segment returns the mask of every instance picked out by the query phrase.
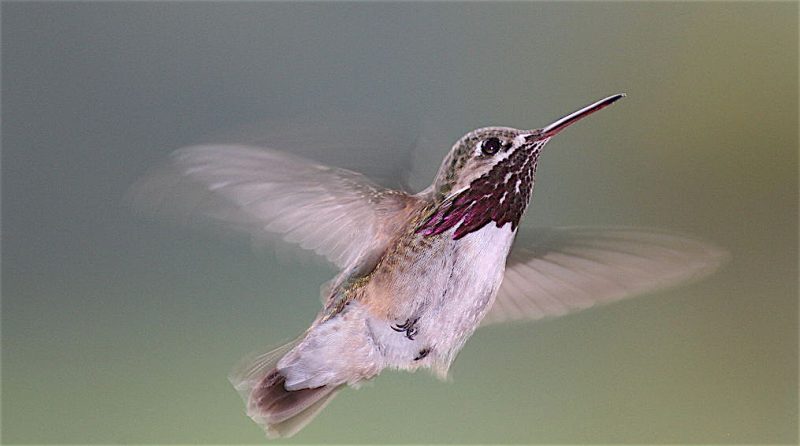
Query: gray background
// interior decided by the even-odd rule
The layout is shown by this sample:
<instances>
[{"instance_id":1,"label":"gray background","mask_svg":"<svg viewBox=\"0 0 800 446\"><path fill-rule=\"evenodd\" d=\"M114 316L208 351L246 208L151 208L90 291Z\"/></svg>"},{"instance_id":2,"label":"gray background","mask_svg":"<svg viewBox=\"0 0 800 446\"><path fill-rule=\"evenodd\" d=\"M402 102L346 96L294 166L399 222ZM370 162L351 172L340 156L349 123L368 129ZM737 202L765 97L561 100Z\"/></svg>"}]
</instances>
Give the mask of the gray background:
<instances>
[{"instance_id":1,"label":"gray background","mask_svg":"<svg viewBox=\"0 0 800 446\"><path fill-rule=\"evenodd\" d=\"M225 378L231 366L248 352L274 345L304 329L319 308L317 287L334 273L329 266L271 253L255 255L245 239L220 237L133 214L124 204L123 195L133 182L175 149L252 122L282 122L321 114L346 123L350 117L368 115L384 123L431 129L445 142L418 148L415 170L428 180L453 140L473 128L494 124L534 128L602 96L625 90L629 97L553 139L541 161L536 191L525 225L613 224L655 226L692 233L730 249L733 259L720 273L702 282L550 321L479 330L458 358L448 384L424 374L386 373L361 391L345 391L293 442L674 443L797 442L797 190L798 6L794 3L412 3L2 3L2 440L6 443L261 443L263 433L243 415L243 405ZM355 166L362 162L374 177L403 166L408 153L372 147L369 139L349 150L319 153L323 161Z\"/></svg>"}]
</instances>

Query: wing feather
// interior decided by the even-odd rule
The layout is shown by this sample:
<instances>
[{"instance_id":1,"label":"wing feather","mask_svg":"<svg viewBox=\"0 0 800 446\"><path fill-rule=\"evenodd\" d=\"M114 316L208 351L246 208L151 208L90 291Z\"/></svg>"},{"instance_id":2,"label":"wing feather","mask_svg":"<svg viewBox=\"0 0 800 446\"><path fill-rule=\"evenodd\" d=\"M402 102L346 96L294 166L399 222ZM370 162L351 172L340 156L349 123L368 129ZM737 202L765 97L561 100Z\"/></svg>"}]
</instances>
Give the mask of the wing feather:
<instances>
[{"instance_id":1,"label":"wing feather","mask_svg":"<svg viewBox=\"0 0 800 446\"><path fill-rule=\"evenodd\" d=\"M484 320L482 325L517 320L534 320L562 315L598 304L611 302L699 278L716 270L729 256L724 250L692 238L658 230L631 228L588 228L572 227L533 231L527 238L520 237L515 243L507 262L506 272L495 302Z\"/></svg>"},{"instance_id":2,"label":"wing feather","mask_svg":"<svg viewBox=\"0 0 800 446\"><path fill-rule=\"evenodd\" d=\"M418 200L405 193L382 188L360 174L344 169L320 165L305 159L269 149L240 145L203 145L178 149L172 156L170 166L145 179L134 187L134 204L141 209L163 214L174 214L189 221L201 216L220 224L246 232L259 241L269 233L281 234L286 240L318 253L342 268L353 264L368 251L381 248L391 238L397 219L402 219Z\"/></svg>"}]
</instances>

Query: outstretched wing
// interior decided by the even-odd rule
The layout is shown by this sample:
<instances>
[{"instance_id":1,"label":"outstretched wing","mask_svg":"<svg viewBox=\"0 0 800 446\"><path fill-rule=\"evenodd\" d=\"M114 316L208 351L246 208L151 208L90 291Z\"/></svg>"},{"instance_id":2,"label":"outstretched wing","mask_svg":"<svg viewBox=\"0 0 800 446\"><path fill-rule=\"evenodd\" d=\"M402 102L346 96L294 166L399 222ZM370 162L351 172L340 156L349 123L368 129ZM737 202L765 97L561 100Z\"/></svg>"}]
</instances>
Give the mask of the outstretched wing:
<instances>
[{"instance_id":1,"label":"outstretched wing","mask_svg":"<svg viewBox=\"0 0 800 446\"><path fill-rule=\"evenodd\" d=\"M134 205L152 212L193 219L199 216L245 232L259 240L269 233L281 234L285 240L299 244L303 248L315 251L340 267L351 265L363 254L380 247L390 239L399 221L411 210L416 199L405 193L381 188L360 174L348 170L320 165L299 157L267 149L240 145L209 145L188 147L174 152L171 165L149 176L134 187Z\"/></svg>"},{"instance_id":2,"label":"outstretched wing","mask_svg":"<svg viewBox=\"0 0 800 446\"><path fill-rule=\"evenodd\" d=\"M484 320L482 325L515 320L536 320L541 318L559 316L598 304L611 302L699 278L716 270L728 256L725 251L694 239L662 231L632 228L583 228L576 227L529 231L530 235L517 239L507 262L506 271L495 302Z\"/></svg>"}]
</instances>

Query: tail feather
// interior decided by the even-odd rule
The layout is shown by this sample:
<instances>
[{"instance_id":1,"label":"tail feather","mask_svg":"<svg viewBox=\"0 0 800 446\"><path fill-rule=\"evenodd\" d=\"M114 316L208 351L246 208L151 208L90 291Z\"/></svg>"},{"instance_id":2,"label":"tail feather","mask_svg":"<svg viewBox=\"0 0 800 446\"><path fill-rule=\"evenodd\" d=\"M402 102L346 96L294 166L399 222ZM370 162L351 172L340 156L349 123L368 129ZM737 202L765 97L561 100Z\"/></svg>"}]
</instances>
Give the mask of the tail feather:
<instances>
[{"instance_id":1,"label":"tail feather","mask_svg":"<svg viewBox=\"0 0 800 446\"><path fill-rule=\"evenodd\" d=\"M266 433L269 438L287 437L291 437L300 430L314 418L328 403L336 395L342 386L338 386L323 396L303 411L288 419L279 423L267 426L266 424L263 424Z\"/></svg>"},{"instance_id":2,"label":"tail feather","mask_svg":"<svg viewBox=\"0 0 800 446\"><path fill-rule=\"evenodd\" d=\"M286 390L283 385L285 379L276 371L277 378L269 376L265 378L265 386L254 389L248 404L248 415L255 421L263 427L268 437L290 437L300 430L318 414L338 391L341 386L326 386L310 389L303 389L292 391ZM275 382L267 384L267 380Z\"/></svg>"},{"instance_id":3,"label":"tail feather","mask_svg":"<svg viewBox=\"0 0 800 446\"><path fill-rule=\"evenodd\" d=\"M299 414L334 390L335 386L327 386L289 391L284 388L285 378L274 368L263 380L259 385L252 390L248 403L248 412L251 417L258 416L263 418L266 423L271 424L281 423Z\"/></svg>"},{"instance_id":4,"label":"tail feather","mask_svg":"<svg viewBox=\"0 0 800 446\"><path fill-rule=\"evenodd\" d=\"M340 389L341 385L329 385L313 388L307 388L290 391L285 388L285 377L275 367L280 358L297 343L292 342L274 350L246 361L231 374L230 380L247 404L247 414L265 430L267 436L271 438L292 436L301 429L317 415Z\"/></svg>"}]
</instances>

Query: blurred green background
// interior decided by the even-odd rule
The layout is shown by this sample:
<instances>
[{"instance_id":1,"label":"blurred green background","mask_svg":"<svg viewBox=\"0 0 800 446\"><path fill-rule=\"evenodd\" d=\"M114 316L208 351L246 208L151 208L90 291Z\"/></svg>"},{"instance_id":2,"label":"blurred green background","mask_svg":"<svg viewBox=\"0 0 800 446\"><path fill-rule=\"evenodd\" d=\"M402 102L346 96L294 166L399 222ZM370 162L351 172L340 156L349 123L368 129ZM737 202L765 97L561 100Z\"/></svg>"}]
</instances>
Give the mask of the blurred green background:
<instances>
[{"instance_id":1,"label":"blurred green background","mask_svg":"<svg viewBox=\"0 0 800 446\"><path fill-rule=\"evenodd\" d=\"M452 369L452 383L440 383L428 374L385 373L365 389L344 391L314 422L289 442L450 443L797 443L798 426L798 5L794 3L188 3L2 2L2 442L7 443L263 443L262 431L243 414L243 404L225 379L229 369L246 353L280 343L304 329L319 309L318 286L334 274L330 266L273 254L255 255L245 240L224 238L134 215L122 200L130 185L171 151L248 122L310 116L320 109L386 116L386 122L412 122L435 131L447 142L418 149L416 170L429 179L451 142L469 130L488 125L537 127L598 98L624 90L629 97L553 139L539 165L538 183L525 225L632 225L661 227L694 234L730 249L733 259L717 275L699 283L545 322L482 329L470 340ZM356 154L383 168L398 162L381 152L362 150Z\"/></svg>"}]
</instances>

